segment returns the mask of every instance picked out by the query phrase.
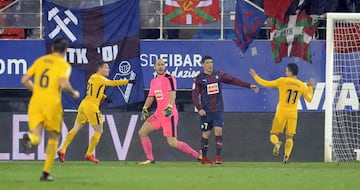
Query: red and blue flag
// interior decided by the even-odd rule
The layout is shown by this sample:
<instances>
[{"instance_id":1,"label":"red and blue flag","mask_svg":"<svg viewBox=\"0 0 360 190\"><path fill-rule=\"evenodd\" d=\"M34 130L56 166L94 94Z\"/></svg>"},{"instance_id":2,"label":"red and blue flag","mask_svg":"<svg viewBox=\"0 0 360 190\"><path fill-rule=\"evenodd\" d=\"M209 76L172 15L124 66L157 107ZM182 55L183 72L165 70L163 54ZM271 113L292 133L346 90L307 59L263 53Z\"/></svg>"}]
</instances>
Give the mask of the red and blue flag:
<instances>
[{"instance_id":1,"label":"red and blue flag","mask_svg":"<svg viewBox=\"0 0 360 190\"><path fill-rule=\"evenodd\" d=\"M235 25L235 32L237 39L234 40L235 44L239 47L243 54L244 53L245 53L251 42L255 39L257 35L260 31L266 19L266 16L263 11L262 11L253 5L246 1L242 0L237 0L236 12Z\"/></svg>"}]
</instances>

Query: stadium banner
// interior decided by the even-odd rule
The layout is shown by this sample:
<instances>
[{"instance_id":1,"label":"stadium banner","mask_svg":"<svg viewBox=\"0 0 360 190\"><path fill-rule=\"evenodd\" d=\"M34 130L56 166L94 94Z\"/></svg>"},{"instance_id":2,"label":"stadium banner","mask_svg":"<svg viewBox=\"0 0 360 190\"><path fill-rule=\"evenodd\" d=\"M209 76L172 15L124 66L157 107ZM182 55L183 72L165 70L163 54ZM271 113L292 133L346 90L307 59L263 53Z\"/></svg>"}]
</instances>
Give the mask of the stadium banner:
<instances>
[{"instance_id":1,"label":"stadium banner","mask_svg":"<svg viewBox=\"0 0 360 190\"><path fill-rule=\"evenodd\" d=\"M224 137L222 152L222 157L224 162L233 161L251 161L282 162L282 157L276 158L272 156L273 145L268 141L273 113L225 113L224 118L225 122ZM103 112L104 126L104 131L99 143L94 153L96 157L103 161L142 161L146 159L137 133L143 123L139 117L139 113L133 112ZM38 147L34 148L30 154L25 154L21 142L22 135L28 132L27 122L28 118L27 113L22 113L0 112L0 119L2 123L0 130L0 160L44 160L47 135L44 136ZM324 137L323 133L324 119L324 113L300 113L295 144L293 150L291 160L297 162L301 161L322 162L323 160ZM196 150L200 148L200 139L201 135L200 124L200 119L197 113L191 112L179 112L178 134L178 138L186 142ZM160 130L151 134L150 139L152 140L154 157L156 161L185 161L198 162L190 156L170 147L167 143ZM93 133L92 127L84 127L78 134L70 145L67 150L66 159L67 162L82 160L87 148ZM72 127L76 113L64 113L64 120L60 138L59 147L64 143L64 139L68 132ZM215 156L214 138L210 138L208 154L209 158L213 160ZM231 147L240 147L235 149Z\"/></svg>"},{"instance_id":2,"label":"stadium banner","mask_svg":"<svg viewBox=\"0 0 360 190\"><path fill-rule=\"evenodd\" d=\"M227 73L240 79L252 83L256 83L249 74L249 69L254 68L261 77L268 80L273 80L279 77L285 76L285 68L287 63L293 62L298 64L299 68L299 78L304 81L314 78L316 82L315 93L315 97L311 103L305 102L302 98L299 106L299 110L304 111L323 111L325 88L325 46L323 41L313 41L310 43L313 64L310 64L299 58L295 57L284 57L281 62L276 64L273 59L270 45L270 41L265 41L257 40L251 43L248 50L243 55L233 41L170 41L142 40L140 45L141 49L140 62L143 68L145 87L149 89L149 82L155 75L153 67L156 59L163 58L167 64L167 70L177 78L177 84L179 89L192 89L193 83L193 78L199 74L203 69L201 65L201 60L204 55L208 55L212 56L214 63L214 69L222 70ZM272 112L276 109L277 101L277 90L273 89L261 88L259 93L256 94L252 91L248 89L230 85L223 85L224 105L226 112Z\"/></svg>"},{"instance_id":3,"label":"stadium banner","mask_svg":"<svg viewBox=\"0 0 360 190\"><path fill-rule=\"evenodd\" d=\"M139 62L139 32L140 23L139 0L126 0L122 1L117 1L113 3L88 9L72 9L61 6L45 0L43 4L45 36L45 41L47 52L50 52L50 47L53 40L58 37L63 37L68 39L69 45L67 52L67 59L73 66L73 73L70 79L74 88L80 91L81 97L85 97L87 79L96 71L96 61L101 60L110 63L111 72L108 79L128 79L137 80L136 84L130 84L119 87L107 87L105 91L108 97L113 100L112 104L108 104L107 107L117 107L129 103L139 102L144 100L142 72ZM63 108L76 109L82 99L75 100L66 94L63 97Z\"/></svg>"},{"instance_id":4,"label":"stadium banner","mask_svg":"<svg viewBox=\"0 0 360 190\"><path fill-rule=\"evenodd\" d=\"M308 80L311 76L316 81L313 100L310 104L301 99L299 106L299 111L324 112L325 90L325 45L324 41L313 41L310 43L312 59L312 65L299 58L293 57L284 57L281 62L277 64L273 60L270 41L266 40L255 40L249 47L245 54L241 54L240 49L230 40L218 41L183 41L179 40L173 41L145 40L140 40L140 55L139 59L142 69L143 77L144 87L149 89L150 81L154 76L154 64L156 59L161 58L167 62L167 67L168 71L177 77L177 81L178 89L187 90L192 90L193 78L202 71L201 60L204 54L211 55L214 60L214 67L240 79L248 82L255 83L248 72L250 68L254 68L260 76L267 80L271 80L285 75L285 68L287 63L294 62L298 64L299 68L299 78L304 81ZM0 88L24 88L19 81L23 73L18 74L14 74L15 65L12 60L22 60L27 64L26 69L30 66L36 57L44 53L45 41L32 41L10 40L8 41L0 40L0 72L1 84ZM223 88L225 112L275 112L277 101L277 90L264 88L260 88L260 92L256 94L251 90L235 86L228 85L224 85ZM340 109L346 107L359 108L355 105L359 102L357 96L344 96L345 100L339 103ZM356 84L347 84L339 87L342 94L355 94L360 90L355 88ZM80 74L73 71L71 78L81 79ZM139 90L135 92L143 93L143 89ZM10 64L12 71L8 70ZM112 70L119 70L117 67ZM42 48L40 44L44 44Z\"/></svg>"},{"instance_id":5,"label":"stadium banner","mask_svg":"<svg viewBox=\"0 0 360 190\"><path fill-rule=\"evenodd\" d=\"M45 51L44 41L40 40L0 40L0 88L24 88L20 82L22 75L26 73L27 70L30 66L34 60L40 56L44 55Z\"/></svg>"}]
</instances>

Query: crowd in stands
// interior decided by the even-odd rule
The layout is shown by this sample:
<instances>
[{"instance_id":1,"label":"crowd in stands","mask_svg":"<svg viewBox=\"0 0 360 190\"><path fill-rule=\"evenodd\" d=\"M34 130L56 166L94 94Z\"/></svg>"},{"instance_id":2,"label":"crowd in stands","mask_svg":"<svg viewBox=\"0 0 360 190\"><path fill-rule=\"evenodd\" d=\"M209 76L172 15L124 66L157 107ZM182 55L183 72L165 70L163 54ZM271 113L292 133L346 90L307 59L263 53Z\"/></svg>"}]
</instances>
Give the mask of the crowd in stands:
<instances>
[{"instance_id":1,"label":"crowd in stands","mask_svg":"<svg viewBox=\"0 0 360 190\"><path fill-rule=\"evenodd\" d=\"M5 14L0 16L0 25L3 26L8 26L8 28L5 28L1 29L0 34L0 39L24 39L25 37L25 29L23 28L17 28L22 25L22 17L19 15L14 13L22 11L21 10L21 8L18 4L18 6L14 6L14 12L11 14ZM4 8L13 2L13 0L0 0L0 10Z\"/></svg>"},{"instance_id":2,"label":"crowd in stands","mask_svg":"<svg viewBox=\"0 0 360 190\"><path fill-rule=\"evenodd\" d=\"M39 30L40 22L39 16L40 18L40 1L24 1L4 0L0 0L0 39L29 39L33 38L38 39L40 38Z\"/></svg>"},{"instance_id":3,"label":"crowd in stands","mask_svg":"<svg viewBox=\"0 0 360 190\"><path fill-rule=\"evenodd\" d=\"M30 3L32 1L19 1L13 4L14 0L0 0L0 39L25 39L40 38L39 29L39 2L34 4L35 0ZM360 0L293 0L286 14L288 15L297 14L297 11L304 10L310 15L324 15L328 12L356 12L360 13ZM140 4L141 16L141 37L147 39L156 39L160 38L160 32L159 28L160 22L160 0L141 0ZM173 25L169 22L165 22L164 25L166 29L163 32L163 39L172 39L187 38L180 34L192 31L189 28ZM209 38L209 36L215 36L214 39L220 37L220 31L214 30L201 29L201 26L195 26L195 31L189 36L194 39L200 39ZM88 8L100 5L100 1L92 0L84 0L80 1L70 1L74 7L84 8ZM235 11L236 0L224 0L224 10L228 12ZM225 40L232 38L232 30L227 27L224 31ZM263 9L264 4L264 0L249 0ZM261 32L259 38L267 38L266 32ZM225 19L226 22L233 24L233 20ZM325 26L325 22L323 21L318 25L323 27ZM210 31L211 35L207 35Z\"/></svg>"}]
</instances>

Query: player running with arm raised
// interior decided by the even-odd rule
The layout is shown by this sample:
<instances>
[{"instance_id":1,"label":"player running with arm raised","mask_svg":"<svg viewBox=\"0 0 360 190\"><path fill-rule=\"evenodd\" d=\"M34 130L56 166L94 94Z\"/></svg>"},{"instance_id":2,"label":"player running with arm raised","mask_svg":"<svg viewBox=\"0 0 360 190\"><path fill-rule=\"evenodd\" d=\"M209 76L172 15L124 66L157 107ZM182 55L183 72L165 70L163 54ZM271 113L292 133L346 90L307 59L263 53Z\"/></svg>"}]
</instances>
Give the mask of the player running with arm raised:
<instances>
[{"instance_id":1,"label":"player running with arm raised","mask_svg":"<svg viewBox=\"0 0 360 190\"><path fill-rule=\"evenodd\" d=\"M314 80L310 79L309 83L307 85L303 82L297 78L298 71L298 67L295 63L291 63L286 66L286 77L281 77L275 80L269 81L263 79L257 75L255 69L250 69L250 74L258 84L265 87L274 88L278 88L279 96L278 103L272 125L270 137L270 142L274 145L273 154L274 156L278 156L280 147L281 147L282 143L279 139L278 135L283 133L284 128L286 128L286 140L285 147L283 163L288 164L290 156L293 146L293 137L296 133L297 122L298 114L298 103L301 96L303 96L307 102L311 102L313 95L313 90Z\"/></svg>"},{"instance_id":2,"label":"player running with arm raised","mask_svg":"<svg viewBox=\"0 0 360 190\"><path fill-rule=\"evenodd\" d=\"M109 74L110 69L108 64L102 61L97 61L97 72L91 75L87 83L87 87L86 96L81 102L78 109L78 113L73 127L69 132L66 137L63 145L58 152L59 160L61 163L65 162L65 154L68 147L80 129L84 127L88 121L94 129L94 133L91 139L86 153L84 159L88 160L97 164L100 160L96 158L93 154L93 152L97 145L100 139L103 132L103 123L102 114L99 108L101 100L105 99L109 101L110 99L104 94L105 86L118 86L125 85L129 83L134 83L134 80L110 80L106 78Z\"/></svg>"}]
</instances>

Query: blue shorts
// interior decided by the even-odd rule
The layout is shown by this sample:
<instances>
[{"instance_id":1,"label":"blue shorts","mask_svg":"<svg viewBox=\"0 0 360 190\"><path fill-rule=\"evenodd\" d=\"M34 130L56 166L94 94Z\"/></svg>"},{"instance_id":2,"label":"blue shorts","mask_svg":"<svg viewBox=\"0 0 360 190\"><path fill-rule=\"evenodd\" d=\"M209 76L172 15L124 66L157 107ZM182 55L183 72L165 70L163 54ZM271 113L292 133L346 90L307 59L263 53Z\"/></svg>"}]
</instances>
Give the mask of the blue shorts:
<instances>
[{"instance_id":1,"label":"blue shorts","mask_svg":"<svg viewBox=\"0 0 360 190\"><path fill-rule=\"evenodd\" d=\"M202 131L206 131L213 130L211 129L215 126L219 127L223 127L224 123L224 112L207 112L205 116L201 116L200 119L201 119L201 123L200 126Z\"/></svg>"}]
</instances>

